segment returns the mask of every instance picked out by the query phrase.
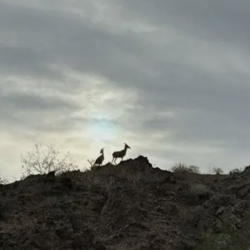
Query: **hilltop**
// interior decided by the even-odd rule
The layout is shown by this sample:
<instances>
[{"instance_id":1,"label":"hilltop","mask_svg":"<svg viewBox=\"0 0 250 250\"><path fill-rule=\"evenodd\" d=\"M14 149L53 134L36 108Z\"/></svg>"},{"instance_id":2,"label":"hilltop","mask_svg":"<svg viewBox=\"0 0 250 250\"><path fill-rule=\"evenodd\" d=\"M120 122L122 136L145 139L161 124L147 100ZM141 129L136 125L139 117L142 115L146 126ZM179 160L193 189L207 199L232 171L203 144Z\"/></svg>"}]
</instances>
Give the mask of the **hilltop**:
<instances>
[{"instance_id":1,"label":"hilltop","mask_svg":"<svg viewBox=\"0 0 250 250\"><path fill-rule=\"evenodd\" d=\"M246 167L243 172L230 175L207 175L183 172L174 173L157 168L153 168L146 157L141 156L137 158L125 161L116 166L110 164L85 172L75 171L64 173L58 176L50 175L32 175L23 180L0 186L0 249L7 250L30 250L34 249L63 250L189 250L214 250L218 249L237 250L250 249L250 168Z\"/></svg>"}]
</instances>

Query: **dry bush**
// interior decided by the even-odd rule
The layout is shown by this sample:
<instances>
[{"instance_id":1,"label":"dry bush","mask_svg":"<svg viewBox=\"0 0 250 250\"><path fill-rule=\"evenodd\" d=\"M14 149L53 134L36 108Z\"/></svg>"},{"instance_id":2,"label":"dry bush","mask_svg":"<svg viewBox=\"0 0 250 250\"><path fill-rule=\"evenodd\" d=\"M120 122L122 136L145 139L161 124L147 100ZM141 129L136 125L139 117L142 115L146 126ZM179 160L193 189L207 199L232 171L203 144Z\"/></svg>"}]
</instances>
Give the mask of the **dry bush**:
<instances>
[{"instance_id":1,"label":"dry bush","mask_svg":"<svg viewBox=\"0 0 250 250\"><path fill-rule=\"evenodd\" d=\"M200 173L199 167L193 165L189 165L189 166L185 164L181 163L180 163L176 165L174 165L171 169L171 171L175 173L196 173L196 174Z\"/></svg>"},{"instance_id":2,"label":"dry bush","mask_svg":"<svg viewBox=\"0 0 250 250\"><path fill-rule=\"evenodd\" d=\"M199 174L200 172L200 171L199 167L198 167L194 165L190 165L188 168L188 170L190 173L194 173Z\"/></svg>"},{"instance_id":3,"label":"dry bush","mask_svg":"<svg viewBox=\"0 0 250 250\"><path fill-rule=\"evenodd\" d=\"M68 151L65 155L61 156L59 151L55 149L53 145L52 145L35 144L34 148L25 155L26 156L21 155L21 159L23 172L22 174L24 178L25 177L32 174L46 174L52 171L55 171L60 173L74 170L78 167L73 163L73 159L70 153Z\"/></svg>"},{"instance_id":4,"label":"dry bush","mask_svg":"<svg viewBox=\"0 0 250 250\"><path fill-rule=\"evenodd\" d=\"M8 183L8 180L4 178L1 176L0 177L0 185L4 185Z\"/></svg>"},{"instance_id":5,"label":"dry bush","mask_svg":"<svg viewBox=\"0 0 250 250\"><path fill-rule=\"evenodd\" d=\"M224 173L224 171L220 168L218 167L214 167L212 170L213 173L217 175L220 175Z\"/></svg>"},{"instance_id":6,"label":"dry bush","mask_svg":"<svg viewBox=\"0 0 250 250\"><path fill-rule=\"evenodd\" d=\"M236 168L232 170L229 172L229 175L237 175L241 173L242 173L243 170L238 168Z\"/></svg>"}]
</instances>

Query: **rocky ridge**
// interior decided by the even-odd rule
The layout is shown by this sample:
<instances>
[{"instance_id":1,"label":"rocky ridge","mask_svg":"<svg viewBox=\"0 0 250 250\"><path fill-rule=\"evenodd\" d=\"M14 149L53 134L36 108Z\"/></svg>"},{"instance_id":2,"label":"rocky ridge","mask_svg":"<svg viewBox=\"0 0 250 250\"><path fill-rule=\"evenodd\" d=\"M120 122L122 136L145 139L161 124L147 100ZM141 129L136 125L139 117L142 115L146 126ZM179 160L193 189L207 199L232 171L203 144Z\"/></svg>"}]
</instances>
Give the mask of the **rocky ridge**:
<instances>
[{"instance_id":1,"label":"rocky ridge","mask_svg":"<svg viewBox=\"0 0 250 250\"><path fill-rule=\"evenodd\" d=\"M157 168L153 168L146 157L141 156L137 158L125 161L116 166L110 164L88 171L82 172L78 171L68 172L55 177L53 173L46 175L31 175L24 180L0 186L0 249L7 250L47 250L72 250L165 250L206 250L211 249L244 250L250 249L250 166L242 172L224 176L195 174L185 172L179 173L174 173Z\"/></svg>"}]
</instances>

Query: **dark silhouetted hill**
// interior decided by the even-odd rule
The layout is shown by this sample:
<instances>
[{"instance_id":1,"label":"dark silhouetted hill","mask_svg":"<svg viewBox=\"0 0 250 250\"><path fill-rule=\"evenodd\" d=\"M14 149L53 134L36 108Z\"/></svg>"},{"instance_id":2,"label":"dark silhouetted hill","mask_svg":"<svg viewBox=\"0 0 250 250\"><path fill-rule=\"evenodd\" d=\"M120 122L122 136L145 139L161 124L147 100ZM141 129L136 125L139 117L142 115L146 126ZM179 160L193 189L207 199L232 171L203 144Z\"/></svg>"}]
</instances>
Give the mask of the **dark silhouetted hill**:
<instances>
[{"instance_id":1,"label":"dark silhouetted hill","mask_svg":"<svg viewBox=\"0 0 250 250\"><path fill-rule=\"evenodd\" d=\"M195 174L183 172L173 173L152 167L147 158L141 156L133 160L127 160L116 166L109 164L93 170L84 172L76 171L65 173L59 176L50 175L34 175L11 184L0 186L0 249L7 250L47 250L127 250L186 250L191 249L200 250L233 249L237 250L250 249L250 170L249 166L243 172L230 175L209 175Z\"/></svg>"}]
</instances>

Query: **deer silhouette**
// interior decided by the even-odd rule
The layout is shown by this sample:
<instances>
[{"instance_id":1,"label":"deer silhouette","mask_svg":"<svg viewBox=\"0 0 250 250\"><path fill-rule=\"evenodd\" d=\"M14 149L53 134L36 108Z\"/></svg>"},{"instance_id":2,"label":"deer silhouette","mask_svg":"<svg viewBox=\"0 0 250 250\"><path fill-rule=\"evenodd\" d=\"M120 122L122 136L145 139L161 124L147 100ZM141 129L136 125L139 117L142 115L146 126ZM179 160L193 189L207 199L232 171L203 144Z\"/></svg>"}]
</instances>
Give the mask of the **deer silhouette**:
<instances>
[{"instance_id":1,"label":"deer silhouette","mask_svg":"<svg viewBox=\"0 0 250 250\"><path fill-rule=\"evenodd\" d=\"M121 161L123 161L123 159L126 154L128 147L130 150L130 146L128 146L125 142L125 146L123 150L119 151L113 152L112 157L113 155L112 164L114 161L115 165L116 163L117 158L121 158Z\"/></svg>"}]
</instances>

